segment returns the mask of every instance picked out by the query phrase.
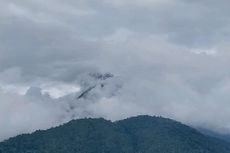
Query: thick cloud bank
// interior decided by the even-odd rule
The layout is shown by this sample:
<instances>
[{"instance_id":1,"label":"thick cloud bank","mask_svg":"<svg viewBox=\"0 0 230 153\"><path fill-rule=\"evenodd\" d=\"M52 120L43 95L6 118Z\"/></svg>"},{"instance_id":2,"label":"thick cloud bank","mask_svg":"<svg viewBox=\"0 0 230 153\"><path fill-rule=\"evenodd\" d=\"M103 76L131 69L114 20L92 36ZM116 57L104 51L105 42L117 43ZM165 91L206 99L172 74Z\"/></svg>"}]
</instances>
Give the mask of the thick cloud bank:
<instances>
[{"instance_id":1,"label":"thick cloud bank","mask_svg":"<svg viewBox=\"0 0 230 153\"><path fill-rule=\"evenodd\" d=\"M230 24L229 9L230 2L226 0L217 1L211 0L159 0L80 0L76 1L72 0L19 0L0 0L0 140L23 133L31 132L38 129L46 129L66 122L74 118L89 117L103 117L114 120L140 114L159 115L172 118L192 125L204 127L223 132L230 132L230 93L230 77L229 28Z\"/></svg>"}]
</instances>

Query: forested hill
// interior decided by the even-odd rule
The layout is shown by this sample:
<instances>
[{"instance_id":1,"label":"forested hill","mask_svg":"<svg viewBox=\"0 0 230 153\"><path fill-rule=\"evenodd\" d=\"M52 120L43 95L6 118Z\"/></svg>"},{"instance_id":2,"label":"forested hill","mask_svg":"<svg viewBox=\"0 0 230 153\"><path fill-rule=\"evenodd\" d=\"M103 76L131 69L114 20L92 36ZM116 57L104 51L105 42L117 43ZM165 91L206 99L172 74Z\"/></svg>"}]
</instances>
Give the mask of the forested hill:
<instances>
[{"instance_id":1,"label":"forested hill","mask_svg":"<svg viewBox=\"0 0 230 153\"><path fill-rule=\"evenodd\" d=\"M64 125L44 131L38 131L32 134L26 134L12 138L4 142L0 143L0 153L230 153L230 145L223 141L203 135L195 130L178 122L172 120L159 117L142 116L138 116L115 122L111 122L103 119L81 119L72 121Z\"/></svg>"}]
</instances>

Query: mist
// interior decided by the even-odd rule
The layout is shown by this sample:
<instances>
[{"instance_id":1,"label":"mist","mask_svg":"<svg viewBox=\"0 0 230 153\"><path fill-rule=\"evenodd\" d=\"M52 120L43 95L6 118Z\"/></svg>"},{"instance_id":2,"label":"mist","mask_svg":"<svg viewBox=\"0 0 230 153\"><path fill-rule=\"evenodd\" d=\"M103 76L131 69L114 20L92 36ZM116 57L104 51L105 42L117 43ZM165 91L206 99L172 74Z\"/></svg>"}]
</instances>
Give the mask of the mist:
<instances>
[{"instance_id":1,"label":"mist","mask_svg":"<svg viewBox=\"0 0 230 153\"><path fill-rule=\"evenodd\" d=\"M88 117L101 117L111 120L117 120L133 116L144 114L168 117L196 127L201 127L224 133L230 133L230 112L229 107L230 75L229 33L228 1L223 0L219 2L209 1L166 0L160 1L139 0L131 1L127 0L109 1L105 0L99 1L72 1L36 0L31 2L27 0L15 1L0 0L0 130L0 141L21 134L60 125L73 119ZM82 98L78 97L89 88L93 88ZM98 77L106 74L112 74L109 78Z\"/></svg>"}]
</instances>

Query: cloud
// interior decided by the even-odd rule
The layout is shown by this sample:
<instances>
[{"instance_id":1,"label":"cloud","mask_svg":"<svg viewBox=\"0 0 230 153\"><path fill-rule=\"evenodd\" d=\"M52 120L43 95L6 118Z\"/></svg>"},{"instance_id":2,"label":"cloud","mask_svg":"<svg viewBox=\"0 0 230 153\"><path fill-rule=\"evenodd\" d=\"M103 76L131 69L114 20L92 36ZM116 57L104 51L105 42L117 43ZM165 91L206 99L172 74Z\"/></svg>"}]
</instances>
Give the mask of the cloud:
<instances>
[{"instance_id":1,"label":"cloud","mask_svg":"<svg viewBox=\"0 0 230 153\"><path fill-rule=\"evenodd\" d=\"M134 1L128 0L116 0L118 1L114 0L110 1L108 0L104 0L105 3L108 4L112 5L119 8L120 7L128 7L132 6L137 7L153 7L157 6L161 4L168 4L176 1L174 0L141 0L143 1L139 0L132 0Z\"/></svg>"},{"instance_id":2,"label":"cloud","mask_svg":"<svg viewBox=\"0 0 230 153\"><path fill-rule=\"evenodd\" d=\"M152 1L148 0L100 1L81 0L77 1L70 0L66 1L54 0L39 1L17 0L12 1L0 0L0 100L0 123L1 129L0 140L23 133L31 132L38 129L44 129L61 124L72 119L89 116L94 117L104 117L108 119L115 120L138 114L160 115L178 120L194 126L200 126L226 132L230 132L229 107L229 93L230 85L229 80L230 72L228 67L230 59L229 48L229 28L228 1L200 1L174 0ZM92 74L102 74L109 72L115 75L112 79L101 80L95 79ZM77 99L81 93L92 88L85 99Z\"/></svg>"},{"instance_id":3,"label":"cloud","mask_svg":"<svg viewBox=\"0 0 230 153\"><path fill-rule=\"evenodd\" d=\"M29 133L34 131L38 129L44 129L57 125L61 123L60 120L64 115L62 109L64 108L58 108L60 107L56 105L51 103L50 100L48 101L44 99L33 98L28 96L21 96L14 94L1 94L0 96L1 100L0 115L1 130L0 135L0 140L3 140L10 137L15 136L21 133Z\"/></svg>"}]
</instances>

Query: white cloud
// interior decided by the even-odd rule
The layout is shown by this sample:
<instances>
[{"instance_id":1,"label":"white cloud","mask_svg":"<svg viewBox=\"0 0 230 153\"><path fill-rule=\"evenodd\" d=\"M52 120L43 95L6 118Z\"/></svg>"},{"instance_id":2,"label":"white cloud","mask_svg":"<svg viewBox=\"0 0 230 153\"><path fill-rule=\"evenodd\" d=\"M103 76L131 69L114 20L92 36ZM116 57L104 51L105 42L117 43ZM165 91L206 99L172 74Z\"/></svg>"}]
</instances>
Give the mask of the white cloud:
<instances>
[{"instance_id":1,"label":"white cloud","mask_svg":"<svg viewBox=\"0 0 230 153\"><path fill-rule=\"evenodd\" d=\"M214 55L218 52L214 49L192 49L191 51L197 54L203 54L210 55Z\"/></svg>"},{"instance_id":2,"label":"white cloud","mask_svg":"<svg viewBox=\"0 0 230 153\"><path fill-rule=\"evenodd\" d=\"M45 84L41 85L43 95L44 94L48 94L53 98L59 98L70 94L79 92L80 91L80 87L75 85L68 84L56 83L48 83L50 84Z\"/></svg>"},{"instance_id":3,"label":"white cloud","mask_svg":"<svg viewBox=\"0 0 230 153\"><path fill-rule=\"evenodd\" d=\"M171 3L176 0L104 0L106 3L111 4L117 7L122 7L126 6L125 7L129 6L130 8L130 6L143 7L153 7L157 6L161 4L165 4L168 5L166 4Z\"/></svg>"},{"instance_id":4,"label":"white cloud","mask_svg":"<svg viewBox=\"0 0 230 153\"><path fill-rule=\"evenodd\" d=\"M230 72L228 67L230 63L229 44L229 28L228 1L215 2L211 1L163 0L135 0L97 1L81 0L77 1L69 0L65 1L55 0L14 1L0 0L0 7L0 96L0 124L1 128L0 139L7 138L14 135L39 129L45 129L72 119L87 116L100 116L115 120L132 115L142 114L161 115L182 121L189 124L208 127L219 130L230 132L229 107L229 80ZM116 77L100 85L101 81L96 81L87 74L97 72L112 72ZM88 99L77 99L80 93L96 84L97 86L90 93Z\"/></svg>"},{"instance_id":5,"label":"white cloud","mask_svg":"<svg viewBox=\"0 0 230 153\"><path fill-rule=\"evenodd\" d=\"M0 125L1 129L0 134L0 140L2 140L23 133L27 133L32 132L38 129L45 129L60 124L60 119L63 115L64 117L64 112L61 110L64 108L58 108L60 107L54 104L56 103L51 103L46 101L42 101L35 99L28 99L30 98L24 96L20 96L16 94L0 94L1 101L0 114Z\"/></svg>"}]
</instances>

